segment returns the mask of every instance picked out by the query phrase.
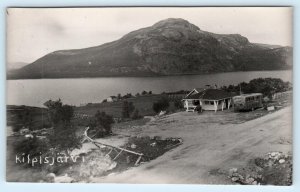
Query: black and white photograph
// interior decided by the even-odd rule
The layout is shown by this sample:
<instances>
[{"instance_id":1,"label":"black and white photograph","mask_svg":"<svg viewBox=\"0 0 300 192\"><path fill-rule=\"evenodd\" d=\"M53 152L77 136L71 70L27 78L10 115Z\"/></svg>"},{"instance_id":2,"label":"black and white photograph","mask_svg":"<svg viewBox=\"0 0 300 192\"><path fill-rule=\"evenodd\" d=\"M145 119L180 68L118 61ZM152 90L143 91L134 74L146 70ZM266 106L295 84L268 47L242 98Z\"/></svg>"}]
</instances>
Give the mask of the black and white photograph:
<instances>
[{"instance_id":1,"label":"black and white photograph","mask_svg":"<svg viewBox=\"0 0 300 192\"><path fill-rule=\"evenodd\" d=\"M160 184L261 185L291 186L293 182L293 7L275 7L58 7L46 8L8 7L6 11L6 182L53 183L91 183Z\"/></svg>"}]
</instances>

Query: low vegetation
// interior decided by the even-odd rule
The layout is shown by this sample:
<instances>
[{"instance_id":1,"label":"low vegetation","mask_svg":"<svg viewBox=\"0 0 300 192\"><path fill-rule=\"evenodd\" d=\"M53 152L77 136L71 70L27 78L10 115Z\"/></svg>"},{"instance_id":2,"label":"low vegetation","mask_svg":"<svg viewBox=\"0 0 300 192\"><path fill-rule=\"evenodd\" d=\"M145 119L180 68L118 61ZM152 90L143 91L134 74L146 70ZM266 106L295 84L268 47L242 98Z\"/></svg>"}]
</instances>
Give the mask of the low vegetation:
<instances>
[{"instance_id":1,"label":"low vegetation","mask_svg":"<svg viewBox=\"0 0 300 192\"><path fill-rule=\"evenodd\" d=\"M113 117L109 115L108 115L104 112L97 111L97 112L94 117L90 119L89 127L90 127L91 132L93 132L93 136L97 138L102 137L103 137L112 133L111 128L111 126L114 122Z\"/></svg>"},{"instance_id":2,"label":"low vegetation","mask_svg":"<svg viewBox=\"0 0 300 192\"><path fill-rule=\"evenodd\" d=\"M163 111L167 110L170 105L169 100L167 97L164 97L162 98L156 102L153 103L153 109L156 113L160 113L158 112Z\"/></svg>"},{"instance_id":3,"label":"low vegetation","mask_svg":"<svg viewBox=\"0 0 300 192\"><path fill-rule=\"evenodd\" d=\"M16 132L23 128L28 128L31 130L35 130L45 128L49 128L51 127L51 123L47 115L47 109L43 108L26 106L18 106L8 105L7 108L7 125L12 127L13 131Z\"/></svg>"},{"instance_id":4,"label":"low vegetation","mask_svg":"<svg viewBox=\"0 0 300 192\"><path fill-rule=\"evenodd\" d=\"M32 131L28 131L25 135L21 134L7 140L7 144L11 151L9 154L8 159L12 160L12 162L18 163L14 160L18 155L22 160L22 157L27 157L26 162L28 163L21 163L21 159L19 163L13 165L16 169L21 166L50 171L51 172L56 172L60 170L64 167L69 166L69 163L59 163L57 157L65 158L66 157L70 158L70 153L73 149L81 147L81 138L76 135L76 126L75 128L71 121L74 117L74 112L73 107L68 105L64 105L60 100L54 101L50 100L45 103L47 113L44 114L50 122L52 128L44 130L37 132L36 130ZM56 164L49 165L52 158L55 159ZM41 159L47 159L47 163L41 163ZM29 130L31 129L29 126Z\"/></svg>"},{"instance_id":5,"label":"low vegetation","mask_svg":"<svg viewBox=\"0 0 300 192\"><path fill-rule=\"evenodd\" d=\"M75 133L75 128L71 123L71 119L72 119L74 115L74 111L72 106L68 105L63 105L60 99L56 101L54 101L50 100L44 103L45 107L46 106L48 110L48 114L52 124L53 128L53 133L49 135L49 140L51 147L52 147L58 152L65 152L66 155L69 155L70 151L71 151L76 148L80 148L81 147L80 138L77 137Z\"/></svg>"},{"instance_id":6,"label":"low vegetation","mask_svg":"<svg viewBox=\"0 0 300 192\"><path fill-rule=\"evenodd\" d=\"M134 109L130 114L130 116L129 120L133 117L134 111L135 110L138 110L138 114L140 117L147 116L152 116L157 114L153 109L153 103L154 103L160 100L164 97L168 97L167 96L166 94L148 94L146 95L141 95L137 97L128 98L123 100L120 100L113 102L98 103L90 104L83 106L75 107L74 109L76 114L85 114L91 116L93 116L98 110L103 111L110 115L115 119L121 119L124 117L123 114L124 101L131 102L134 107ZM168 109L168 111L176 111L173 100L169 101L170 105Z\"/></svg>"},{"instance_id":7,"label":"low vegetation","mask_svg":"<svg viewBox=\"0 0 300 192\"><path fill-rule=\"evenodd\" d=\"M261 93L265 96L270 98L271 99L273 94L275 93L288 91L292 89L292 86L290 82L285 82L282 80L278 78L258 78L250 81L249 83L243 82L237 85L233 85L225 86L221 87L221 89L231 92L239 93L240 91L243 93Z\"/></svg>"},{"instance_id":8,"label":"low vegetation","mask_svg":"<svg viewBox=\"0 0 300 192\"><path fill-rule=\"evenodd\" d=\"M122 107L122 117L125 118L130 118L132 113L135 109L135 108L132 102L124 101Z\"/></svg>"}]
</instances>

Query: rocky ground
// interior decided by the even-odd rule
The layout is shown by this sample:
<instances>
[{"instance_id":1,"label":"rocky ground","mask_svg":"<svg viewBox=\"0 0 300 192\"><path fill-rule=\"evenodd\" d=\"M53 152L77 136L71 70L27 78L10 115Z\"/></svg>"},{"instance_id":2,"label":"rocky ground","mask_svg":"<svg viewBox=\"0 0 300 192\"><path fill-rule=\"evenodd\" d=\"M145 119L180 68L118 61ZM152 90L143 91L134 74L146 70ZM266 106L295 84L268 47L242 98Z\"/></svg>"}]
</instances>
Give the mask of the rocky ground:
<instances>
[{"instance_id":1,"label":"rocky ground","mask_svg":"<svg viewBox=\"0 0 300 192\"><path fill-rule=\"evenodd\" d=\"M232 113L228 111L213 113L207 112L200 114L183 112L172 114L152 120L144 126L124 130L120 129L114 131L123 134L141 136L159 136L163 138L172 137L179 137L183 139L183 144L159 157L147 163L120 173L112 174L105 177L93 178L90 182L119 183L182 183L205 184L238 184L228 172L233 168L239 170L248 167L250 162L263 157L270 152L279 152L283 154L287 154L292 152L292 107L288 106L277 111L262 115L253 120L247 121L241 117L241 113ZM267 180L259 184L268 184ZM292 162L287 159L292 157L288 157L284 161ZM289 185L289 182L279 184ZM245 113L245 117L250 115ZM291 167L288 163L287 167ZM269 184L277 184L272 182Z\"/></svg>"},{"instance_id":2,"label":"rocky ground","mask_svg":"<svg viewBox=\"0 0 300 192\"><path fill-rule=\"evenodd\" d=\"M247 166L240 169L235 168L231 168L228 173L228 177L234 182L244 185L292 185L292 156L290 153L284 154L280 152L268 152L265 156L256 158L250 161Z\"/></svg>"},{"instance_id":3,"label":"rocky ground","mask_svg":"<svg viewBox=\"0 0 300 192\"><path fill-rule=\"evenodd\" d=\"M121 145L120 147L143 155L139 155L124 151L122 151L116 148L105 147L102 145L96 144L101 148L94 148L92 145L88 153L86 150L85 161L75 165L71 166L59 173L61 175L68 175L68 180L75 182L91 182L94 178L101 177L121 172L148 162L162 155L166 152L182 144L182 140L179 138L169 138L163 139L159 137L129 137L124 145ZM103 143L110 143L112 146L111 142L103 141L107 139L99 139L96 141L100 141ZM90 146L91 143L84 143L85 147ZM53 177L54 180L58 178L57 177ZM114 146L118 146L115 142Z\"/></svg>"},{"instance_id":4,"label":"rocky ground","mask_svg":"<svg viewBox=\"0 0 300 192\"><path fill-rule=\"evenodd\" d=\"M152 117L143 124L135 125L130 123L116 124L113 128L114 135L96 140L102 143L122 147L146 154L147 158L142 159L138 166L134 165L136 157L123 154L116 162L111 159L118 153L113 154L109 157L105 155L108 151L100 150L93 143L84 143L82 149L72 151L73 155L85 154L86 162L68 167L56 174L45 172L41 173L23 169L13 171L8 168L7 173L7 179L13 181L29 181L26 175L31 174L30 182L85 182L108 183L178 183L207 184L239 184L264 185L268 184L277 185L290 185L292 181L292 105L285 105L273 111L259 110L242 113L235 113L231 111L205 112L200 114L196 113L180 112L162 116Z\"/></svg>"}]
</instances>

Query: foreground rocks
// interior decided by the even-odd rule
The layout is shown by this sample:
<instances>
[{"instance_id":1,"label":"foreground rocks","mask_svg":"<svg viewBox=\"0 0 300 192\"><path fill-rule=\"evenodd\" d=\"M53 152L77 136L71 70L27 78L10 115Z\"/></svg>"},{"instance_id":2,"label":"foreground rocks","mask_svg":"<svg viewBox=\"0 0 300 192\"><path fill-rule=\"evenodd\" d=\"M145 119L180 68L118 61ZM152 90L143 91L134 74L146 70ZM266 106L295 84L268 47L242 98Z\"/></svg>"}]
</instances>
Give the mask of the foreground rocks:
<instances>
[{"instance_id":1,"label":"foreground rocks","mask_svg":"<svg viewBox=\"0 0 300 192\"><path fill-rule=\"evenodd\" d=\"M228 178L230 178L232 182L244 185L292 185L292 154L284 154L281 152L269 152L262 158L257 158L250 162L248 167L242 168L241 169L233 168L229 169L228 174Z\"/></svg>"},{"instance_id":2,"label":"foreground rocks","mask_svg":"<svg viewBox=\"0 0 300 192\"><path fill-rule=\"evenodd\" d=\"M84 155L84 162L77 163L72 165L68 167L58 175L51 173L47 174L45 180L40 182L70 183L75 182L92 182L94 178L102 177L108 175L112 175L117 172L121 172L130 168L150 161L162 155L166 152L182 144L182 139L178 138L169 138L163 139L160 137L156 136L151 138L149 137L130 137L127 143L122 147L125 149L131 150L138 153L142 153L143 155L140 159L140 163L136 164L137 160L140 157L135 154L128 153L124 151L120 153L120 151L112 150L111 148L102 146L89 152Z\"/></svg>"}]
</instances>

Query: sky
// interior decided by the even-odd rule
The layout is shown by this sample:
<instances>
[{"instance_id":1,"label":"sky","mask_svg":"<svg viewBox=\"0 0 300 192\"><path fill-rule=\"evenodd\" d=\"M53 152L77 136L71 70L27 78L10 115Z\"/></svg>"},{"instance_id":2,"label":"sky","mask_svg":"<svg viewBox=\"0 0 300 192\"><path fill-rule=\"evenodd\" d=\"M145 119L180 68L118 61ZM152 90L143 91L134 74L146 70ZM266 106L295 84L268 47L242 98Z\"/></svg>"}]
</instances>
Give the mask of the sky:
<instances>
[{"instance_id":1,"label":"sky","mask_svg":"<svg viewBox=\"0 0 300 192\"><path fill-rule=\"evenodd\" d=\"M270 44L286 46L292 46L292 21L293 13L292 8L288 7L210 7L160 8L145 8L134 8L8 8L6 17L7 21L6 31L7 33L7 63L23 62L30 63L51 52L58 50L83 48L100 45L104 43L116 40L120 38L131 31L150 26L161 20L169 18L182 18L196 25L202 30L220 34L240 34L248 38L250 42Z\"/></svg>"}]
</instances>

